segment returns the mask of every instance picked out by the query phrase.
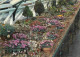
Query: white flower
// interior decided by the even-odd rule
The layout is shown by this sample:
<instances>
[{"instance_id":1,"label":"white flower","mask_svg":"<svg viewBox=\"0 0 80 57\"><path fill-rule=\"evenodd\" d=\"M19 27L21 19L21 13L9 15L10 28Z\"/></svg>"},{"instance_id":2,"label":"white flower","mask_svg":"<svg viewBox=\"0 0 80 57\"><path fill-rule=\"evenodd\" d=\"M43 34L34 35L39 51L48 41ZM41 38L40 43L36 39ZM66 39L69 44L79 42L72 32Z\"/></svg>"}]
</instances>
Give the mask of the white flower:
<instances>
[{"instance_id":1,"label":"white flower","mask_svg":"<svg viewBox=\"0 0 80 57\"><path fill-rule=\"evenodd\" d=\"M10 38L10 35L7 35L7 38Z\"/></svg>"}]
</instances>

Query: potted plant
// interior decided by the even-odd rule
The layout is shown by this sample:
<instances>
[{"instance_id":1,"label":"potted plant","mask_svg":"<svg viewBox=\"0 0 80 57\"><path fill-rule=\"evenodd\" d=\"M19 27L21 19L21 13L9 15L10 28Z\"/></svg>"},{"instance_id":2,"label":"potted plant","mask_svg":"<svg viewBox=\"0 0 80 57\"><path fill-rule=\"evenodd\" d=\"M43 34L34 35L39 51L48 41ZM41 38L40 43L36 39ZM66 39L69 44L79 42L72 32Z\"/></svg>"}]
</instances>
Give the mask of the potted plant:
<instances>
[{"instance_id":1,"label":"potted plant","mask_svg":"<svg viewBox=\"0 0 80 57\"><path fill-rule=\"evenodd\" d=\"M48 40L44 40L40 42L40 46L43 51L45 52L49 52L50 53L54 44L53 41Z\"/></svg>"},{"instance_id":2,"label":"potted plant","mask_svg":"<svg viewBox=\"0 0 80 57\"><path fill-rule=\"evenodd\" d=\"M2 40L9 39L10 39L12 35L15 31L15 28L14 27L7 24L0 24L0 35Z\"/></svg>"}]
</instances>

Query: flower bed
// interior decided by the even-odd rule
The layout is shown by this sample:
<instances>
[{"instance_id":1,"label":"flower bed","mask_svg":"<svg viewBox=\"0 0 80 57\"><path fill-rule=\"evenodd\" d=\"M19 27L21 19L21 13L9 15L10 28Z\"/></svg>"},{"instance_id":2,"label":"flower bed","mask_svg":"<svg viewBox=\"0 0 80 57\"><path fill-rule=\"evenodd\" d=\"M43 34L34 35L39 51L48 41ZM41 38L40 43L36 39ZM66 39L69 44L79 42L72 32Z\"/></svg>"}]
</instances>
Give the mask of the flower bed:
<instances>
[{"instance_id":1,"label":"flower bed","mask_svg":"<svg viewBox=\"0 0 80 57\"><path fill-rule=\"evenodd\" d=\"M76 7L75 10L72 9L74 9L71 5L71 7L70 9L65 7L66 9L67 10L63 10L64 7L60 9L62 9L62 10L58 12L60 13L56 15L52 15L52 17L43 17L45 16L35 18L34 20L30 19L26 20L21 20L16 22L14 26L16 28L15 33L14 35L13 33L13 36L11 40L4 42L3 43L4 48L7 49L8 47L8 50L6 51L8 54L9 50L12 54L17 53L15 54L22 53L24 53L22 54L26 53L28 57L31 56L29 57L35 56L33 57L39 56L41 57L45 55L44 53L45 51L44 50L45 50L49 51L54 53L55 52L50 50L55 50L58 45L58 44L62 38L60 37L64 36L64 33L68 27L70 23L70 21L73 19L67 19L68 17L66 16L73 16L73 15L72 13L75 13ZM70 11L72 11L73 10L74 11L72 12L70 14ZM46 49L44 49L43 51L43 48L44 46ZM47 49L48 48L50 48L52 49ZM15 48L19 47L18 48L18 49ZM11 52L10 50L11 48ZM25 51L27 52L24 52Z\"/></svg>"}]
</instances>

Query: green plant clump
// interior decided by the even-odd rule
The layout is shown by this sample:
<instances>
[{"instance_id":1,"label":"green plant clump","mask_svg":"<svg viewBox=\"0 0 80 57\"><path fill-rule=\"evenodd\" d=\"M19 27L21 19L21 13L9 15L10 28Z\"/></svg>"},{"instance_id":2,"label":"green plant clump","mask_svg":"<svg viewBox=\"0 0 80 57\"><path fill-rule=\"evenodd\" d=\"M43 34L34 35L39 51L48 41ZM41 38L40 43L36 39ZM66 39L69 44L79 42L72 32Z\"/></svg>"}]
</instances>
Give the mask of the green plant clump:
<instances>
[{"instance_id":1,"label":"green plant clump","mask_svg":"<svg viewBox=\"0 0 80 57\"><path fill-rule=\"evenodd\" d=\"M64 5L65 7L68 3L67 0L59 0L58 5L63 6Z\"/></svg>"},{"instance_id":2,"label":"green plant clump","mask_svg":"<svg viewBox=\"0 0 80 57\"><path fill-rule=\"evenodd\" d=\"M49 10L51 15L55 15L59 14L59 13L61 9L54 6L52 7L50 7Z\"/></svg>"},{"instance_id":3,"label":"green plant clump","mask_svg":"<svg viewBox=\"0 0 80 57\"><path fill-rule=\"evenodd\" d=\"M15 28L14 27L7 24L0 24L0 36L5 36L6 37L8 35L12 35L13 33L14 31L15 33Z\"/></svg>"},{"instance_id":4,"label":"green plant clump","mask_svg":"<svg viewBox=\"0 0 80 57\"><path fill-rule=\"evenodd\" d=\"M43 2L37 1L35 4L34 8L36 13L38 13L40 17L41 13L45 12L44 11L44 5L41 3Z\"/></svg>"},{"instance_id":5,"label":"green plant clump","mask_svg":"<svg viewBox=\"0 0 80 57\"><path fill-rule=\"evenodd\" d=\"M26 16L27 16L27 19L29 17L33 17L33 13L32 12L29 8L30 7L26 6L23 11L23 15Z\"/></svg>"}]
</instances>

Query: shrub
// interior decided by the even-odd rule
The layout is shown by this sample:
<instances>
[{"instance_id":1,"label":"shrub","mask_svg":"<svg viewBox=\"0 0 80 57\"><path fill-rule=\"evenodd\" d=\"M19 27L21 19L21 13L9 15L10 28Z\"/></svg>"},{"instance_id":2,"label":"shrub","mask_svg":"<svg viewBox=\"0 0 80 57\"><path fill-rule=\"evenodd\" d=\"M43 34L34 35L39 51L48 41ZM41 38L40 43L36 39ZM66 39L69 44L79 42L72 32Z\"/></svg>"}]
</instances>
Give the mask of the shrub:
<instances>
[{"instance_id":1,"label":"shrub","mask_svg":"<svg viewBox=\"0 0 80 57\"><path fill-rule=\"evenodd\" d=\"M33 15L32 11L30 10L28 6L26 6L23 11L23 15L26 16L28 17L26 18L30 17L34 16Z\"/></svg>"},{"instance_id":2,"label":"shrub","mask_svg":"<svg viewBox=\"0 0 80 57\"><path fill-rule=\"evenodd\" d=\"M36 13L40 14L38 15L40 16L42 12L43 14L44 10L44 5L39 1L38 3L38 0L35 4L34 8Z\"/></svg>"}]
</instances>

